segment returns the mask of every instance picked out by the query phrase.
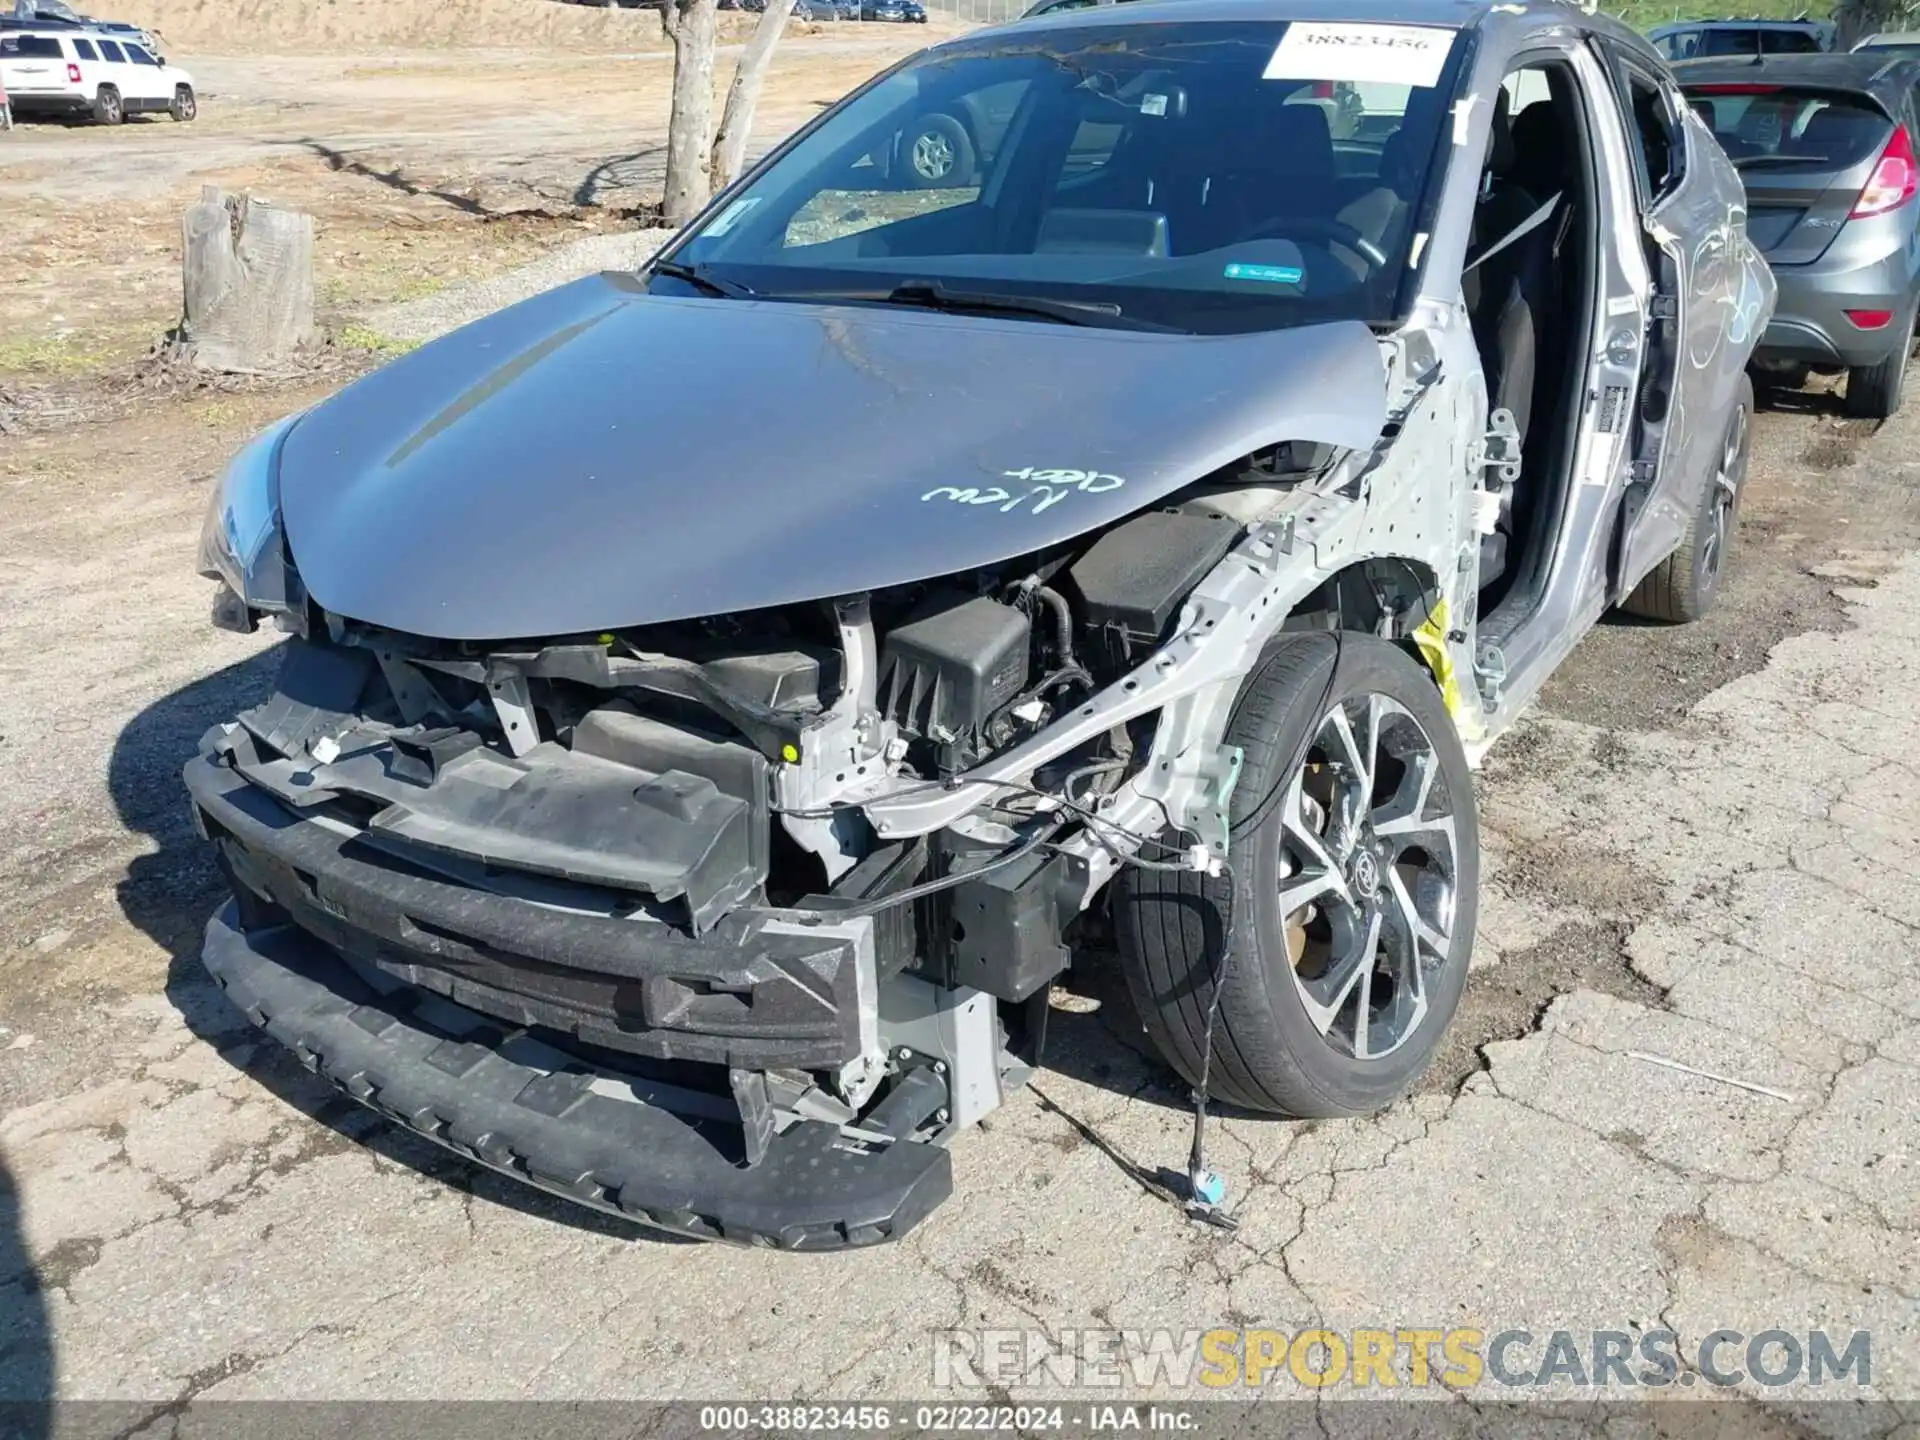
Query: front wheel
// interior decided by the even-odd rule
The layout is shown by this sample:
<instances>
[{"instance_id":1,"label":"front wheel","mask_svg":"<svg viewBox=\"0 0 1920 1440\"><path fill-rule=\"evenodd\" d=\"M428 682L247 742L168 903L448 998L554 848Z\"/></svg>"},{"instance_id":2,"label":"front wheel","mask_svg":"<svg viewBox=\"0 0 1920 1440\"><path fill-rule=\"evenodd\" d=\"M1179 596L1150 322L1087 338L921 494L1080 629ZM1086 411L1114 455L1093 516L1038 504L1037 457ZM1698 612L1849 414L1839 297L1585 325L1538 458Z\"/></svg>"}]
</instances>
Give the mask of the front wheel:
<instances>
[{"instance_id":1,"label":"front wheel","mask_svg":"<svg viewBox=\"0 0 1920 1440\"><path fill-rule=\"evenodd\" d=\"M1115 922L1123 968L1140 1019L1166 1060L1192 1084L1207 1067L1212 1095L1248 1108L1298 1117L1342 1117L1374 1111L1405 1091L1427 1067L1462 997L1477 915L1478 835L1470 772L1457 732L1427 670L1395 646L1368 635L1288 634L1269 648L1241 691L1225 740L1244 752L1231 810L1230 876L1128 868L1116 883ZM1219 984L1211 1064L1204 1062L1208 1009Z\"/></svg>"},{"instance_id":2,"label":"front wheel","mask_svg":"<svg viewBox=\"0 0 1920 1440\"><path fill-rule=\"evenodd\" d=\"M189 122L195 119L197 112L197 102L193 91L190 86L182 85L176 88L173 98L169 105L169 113L176 122Z\"/></svg>"}]
</instances>

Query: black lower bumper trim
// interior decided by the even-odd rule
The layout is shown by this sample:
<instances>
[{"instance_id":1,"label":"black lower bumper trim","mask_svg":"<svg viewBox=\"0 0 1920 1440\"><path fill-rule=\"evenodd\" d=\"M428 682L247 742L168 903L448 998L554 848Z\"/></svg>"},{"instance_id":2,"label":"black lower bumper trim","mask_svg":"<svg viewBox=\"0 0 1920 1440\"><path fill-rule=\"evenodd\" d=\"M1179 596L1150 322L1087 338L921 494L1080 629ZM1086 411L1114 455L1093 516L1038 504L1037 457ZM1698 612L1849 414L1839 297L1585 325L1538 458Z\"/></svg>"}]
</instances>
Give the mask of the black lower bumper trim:
<instances>
[{"instance_id":1,"label":"black lower bumper trim","mask_svg":"<svg viewBox=\"0 0 1920 1440\"><path fill-rule=\"evenodd\" d=\"M538 1068L473 1037L501 1035L483 1016L404 988L382 994L323 944L291 924L252 934L240 929L236 905L228 902L208 924L203 957L206 968L248 1018L295 1052L301 1062L365 1105L474 1161L577 1202L678 1234L798 1250L828 1250L873 1244L901 1236L947 1197L951 1189L950 1157L939 1147L905 1141L869 1147L845 1139L834 1125L803 1121L772 1137L760 1164L736 1164L716 1141L717 1120L692 1118L592 1088L592 1074Z\"/></svg>"},{"instance_id":2,"label":"black lower bumper trim","mask_svg":"<svg viewBox=\"0 0 1920 1440\"><path fill-rule=\"evenodd\" d=\"M735 911L698 938L666 925L536 904L398 862L357 835L300 814L221 763L202 755L188 763L183 774L205 832L215 843L236 887L276 906L326 947L510 1024L562 1031L588 1044L663 1060L690 1060L748 1069L830 1068L854 1059L864 1049L861 991L872 979L871 920L801 926L773 912Z\"/></svg>"}]
</instances>

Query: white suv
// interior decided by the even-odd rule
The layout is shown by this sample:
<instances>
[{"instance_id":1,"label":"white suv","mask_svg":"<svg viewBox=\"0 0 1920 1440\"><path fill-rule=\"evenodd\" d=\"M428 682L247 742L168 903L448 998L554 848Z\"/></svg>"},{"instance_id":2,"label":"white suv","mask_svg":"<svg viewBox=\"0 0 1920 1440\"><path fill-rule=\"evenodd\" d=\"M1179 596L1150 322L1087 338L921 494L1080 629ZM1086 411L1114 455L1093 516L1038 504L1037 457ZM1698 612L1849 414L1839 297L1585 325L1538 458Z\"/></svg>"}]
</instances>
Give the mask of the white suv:
<instances>
[{"instance_id":1,"label":"white suv","mask_svg":"<svg viewBox=\"0 0 1920 1440\"><path fill-rule=\"evenodd\" d=\"M180 122L194 119L198 109L191 75L167 64L145 47L125 37L59 27L0 30L0 91L5 93L15 114L90 114L101 124L118 125L129 114L167 112Z\"/></svg>"}]
</instances>

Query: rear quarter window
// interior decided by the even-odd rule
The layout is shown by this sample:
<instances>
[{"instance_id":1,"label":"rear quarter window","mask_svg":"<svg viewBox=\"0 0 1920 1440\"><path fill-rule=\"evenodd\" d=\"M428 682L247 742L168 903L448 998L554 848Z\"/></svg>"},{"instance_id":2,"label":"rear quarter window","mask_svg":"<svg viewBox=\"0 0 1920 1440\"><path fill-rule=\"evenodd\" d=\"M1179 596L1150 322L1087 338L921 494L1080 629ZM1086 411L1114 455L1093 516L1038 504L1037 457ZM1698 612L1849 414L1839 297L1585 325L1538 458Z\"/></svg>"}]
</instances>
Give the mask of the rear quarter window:
<instances>
[{"instance_id":1,"label":"rear quarter window","mask_svg":"<svg viewBox=\"0 0 1920 1440\"><path fill-rule=\"evenodd\" d=\"M99 58L91 41L83 38L76 38L72 43L78 57L83 60L94 61Z\"/></svg>"},{"instance_id":2,"label":"rear quarter window","mask_svg":"<svg viewBox=\"0 0 1920 1440\"><path fill-rule=\"evenodd\" d=\"M0 57L15 58L61 58L63 53L58 40L47 36L21 35L17 36L0 36Z\"/></svg>"},{"instance_id":3,"label":"rear quarter window","mask_svg":"<svg viewBox=\"0 0 1920 1440\"><path fill-rule=\"evenodd\" d=\"M1876 153L1889 137L1893 122L1869 103L1830 93L1779 89L1753 93L1753 87L1692 87L1686 92L1689 104L1709 126L1735 164L1764 165L1770 173L1845 169L1860 163Z\"/></svg>"}]
</instances>

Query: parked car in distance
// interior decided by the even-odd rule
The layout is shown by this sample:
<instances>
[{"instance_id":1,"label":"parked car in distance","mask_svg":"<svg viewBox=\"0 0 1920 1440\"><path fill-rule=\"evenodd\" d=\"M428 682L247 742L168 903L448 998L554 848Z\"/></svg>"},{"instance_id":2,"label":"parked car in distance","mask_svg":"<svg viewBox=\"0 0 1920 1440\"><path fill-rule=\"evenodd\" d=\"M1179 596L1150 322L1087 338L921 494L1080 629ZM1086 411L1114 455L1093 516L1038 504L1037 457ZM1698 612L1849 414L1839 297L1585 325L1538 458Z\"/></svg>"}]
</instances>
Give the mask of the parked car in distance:
<instances>
[{"instance_id":1,"label":"parked car in distance","mask_svg":"<svg viewBox=\"0 0 1920 1440\"><path fill-rule=\"evenodd\" d=\"M116 39L131 39L156 56L163 56L163 51L158 34L126 22L100 20L77 12L62 0L16 0L15 10L8 16L0 16L0 28L31 28L37 25L68 25L100 31Z\"/></svg>"},{"instance_id":2,"label":"parked car in distance","mask_svg":"<svg viewBox=\"0 0 1920 1440\"><path fill-rule=\"evenodd\" d=\"M1894 31L1869 36L1857 42L1853 48L1855 52L1871 51L1882 56L1900 55L1920 55L1920 31Z\"/></svg>"},{"instance_id":3,"label":"parked car in distance","mask_svg":"<svg viewBox=\"0 0 1920 1440\"><path fill-rule=\"evenodd\" d=\"M0 90L7 92L14 115L87 115L103 125L120 125L128 115L168 113L177 121L192 121L198 112L192 75L165 62L137 42L92 31L59 26L39 29L0 30Z\"/></svg>"},{"instance_id":4,"label":"parked car in distance","mask_svg":"<svg viewBox=\"0 0 1920 1440\"><path fill-rule=\"evenodd\" d=\"M928 18L927 11L917 0L860 0L860 20L901 23L926 23Z\"/></svg>"},{"instance_id":5,"label":"parked car in distance","mask_svg":"<svg viewBox=\"0 0 1920 1440\"><path fill-rule=\"evenodd\" d=\"M1754 19L1682 22L1655 27L1648 31L1648 40L1668 62L1729 56L1749 56L1790 53L1817 53L1832 50L1835 40L1835 27L1827 22L1800 20L1771 21Z\"/></svg>"},{"instance_id":6,"label":"parked car in distance","mask_svg":"<svg viewBox=\"0 0 1920 1440\"><path fill-rule=\"evenodd\" d=\"M1779 284L1778 308L1759 345L1759 366L1783 383L1799 383L1810 370L1847 371L1846 408L1857 417L1886 418L1900 406L1920 289L1920 240L1914 92L1920 81L1920 61L1865 52L1682 63L1674 68L1693 111L1711 128L1744 180L1747 196L1746 233L1768 261Z\"/></svg>"}]
</instances>

